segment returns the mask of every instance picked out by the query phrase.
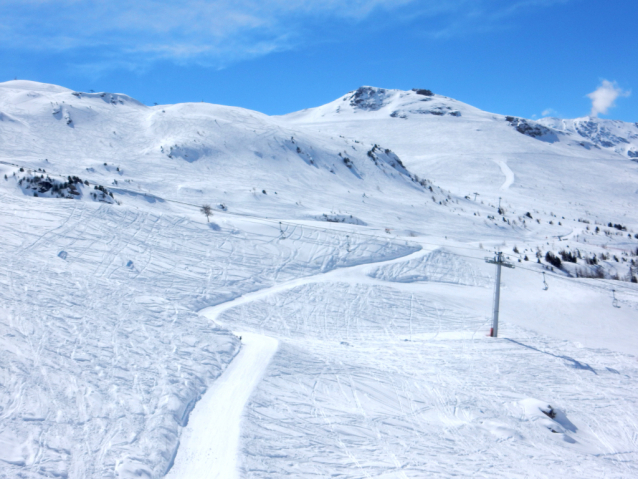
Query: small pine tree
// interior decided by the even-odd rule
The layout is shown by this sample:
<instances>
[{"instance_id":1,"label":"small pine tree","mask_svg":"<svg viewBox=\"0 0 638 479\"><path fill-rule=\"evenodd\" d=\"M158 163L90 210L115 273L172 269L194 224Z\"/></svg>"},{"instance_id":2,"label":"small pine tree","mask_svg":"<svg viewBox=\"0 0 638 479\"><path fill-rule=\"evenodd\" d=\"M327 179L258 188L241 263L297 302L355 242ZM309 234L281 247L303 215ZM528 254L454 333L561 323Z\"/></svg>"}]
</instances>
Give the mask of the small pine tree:
<instances>
[{"instance_id":1,"label":"small pine tree","mask_svg":"<svg viewBox=\"0 0 638 479\"><path fill-rule=\"evenodd\" d=\"M200 208L200 210L207 218L207 222L209 222L209 217L213 215L212 209L210 205L206 204Z\"/></svg>"},{"instance_id":2,"label":"small pine tree","mask_svg":"<svg viewBox=\"0 0 638 479\"><path fill-rule=\"evenodd\" d=\"M545 256L545 261L551 264L555 267L560 268L562 264L561 259L556 256L551 252L547 252Z\"/></svg>"}]
</instances>

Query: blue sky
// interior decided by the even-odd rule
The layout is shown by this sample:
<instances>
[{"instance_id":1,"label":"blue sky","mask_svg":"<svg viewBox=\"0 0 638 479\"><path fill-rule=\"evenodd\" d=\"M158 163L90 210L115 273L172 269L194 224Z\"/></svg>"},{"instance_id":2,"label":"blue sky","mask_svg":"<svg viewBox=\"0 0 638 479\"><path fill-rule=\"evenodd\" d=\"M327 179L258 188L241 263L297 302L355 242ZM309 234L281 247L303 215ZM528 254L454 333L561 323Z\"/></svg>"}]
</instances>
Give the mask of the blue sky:
<instances>
[{"instance_id":1,"label":"blue sky","mask_svg":"<svg viewBox=\"0 0 638 479\"><path fill-rule=\"evenodd\" d=\"M201 101L244 107L275 115L324 104L362 85L404 89L427 88L489 111L532 118L550 115L571 118L590 114L593 102L598 116L636 122L638 117L638 69L638 3L634 0L387 0L135 0L0 0L0 81L18 78L58 84L80 91L94 90L126 93L147 104Z\"/></svg>"}]
</instances>

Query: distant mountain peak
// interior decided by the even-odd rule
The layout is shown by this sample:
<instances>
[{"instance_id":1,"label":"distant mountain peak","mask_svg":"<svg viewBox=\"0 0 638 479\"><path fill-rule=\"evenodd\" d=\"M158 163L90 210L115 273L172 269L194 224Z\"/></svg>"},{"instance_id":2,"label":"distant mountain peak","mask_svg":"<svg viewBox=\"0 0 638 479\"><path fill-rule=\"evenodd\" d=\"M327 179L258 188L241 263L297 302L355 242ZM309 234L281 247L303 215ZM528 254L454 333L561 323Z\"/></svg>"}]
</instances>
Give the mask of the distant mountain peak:
<instances>
[{"instance_id":1,"label":"distant mountain peak","mask_svg":"<svg viewBox=\"0 0 638 479\"><path fill-rule=\"evenodd\" d=\"M407 91L369 86L362 86L346 95L343 100L349 101L350 106L356 109L368 111L377 111L388 104L397 97L402 97L408 95L415 95L429 97L433 97L434 93L430 90L426 89L413 88L412 90Z\"/></svg>"},{"instance_id":2,"label":"distant mountain peak","mask_svg":"<svg viewBox=\"0 0 638 479\"><path fill-rule=\"evenodd\" d=\"M633 127L637 125L617 120L603 119L589 116L573 119L543 118L538 123L560 132L570 134L575 137L587 140L595 147L602 148L611 149L624 156L625 155L630 158L634 158L638 157L638 134Z\"/></svg>"},{"instance_id":3,"label":"distant mountain peak","mask_svg":"<svg viewBox=\"0 0 638 479\"><path fill-rule=\"evenodd\" d=\"M392 97L393 90L388 90L381 88L366 86L362 86L351 94L349 98L351 106L358 109L372 111L376 111L385 106L388 99Z\"/></svg>"}]
</instances>

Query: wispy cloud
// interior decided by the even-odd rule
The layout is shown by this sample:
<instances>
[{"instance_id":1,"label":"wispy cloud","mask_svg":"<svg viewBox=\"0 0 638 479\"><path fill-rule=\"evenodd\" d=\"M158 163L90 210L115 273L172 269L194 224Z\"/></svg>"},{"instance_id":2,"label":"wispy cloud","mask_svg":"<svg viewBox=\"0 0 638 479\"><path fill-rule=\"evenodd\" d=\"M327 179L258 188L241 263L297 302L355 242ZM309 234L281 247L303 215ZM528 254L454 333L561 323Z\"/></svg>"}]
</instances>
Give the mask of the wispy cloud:
<instances>
[{"instance_id":1,"label":"wispy cloud","mask_svg":"<svg viewBox=\"0 0 638 479\"><path fill-rule=\"evenodd\" d=\"M496 30L503 30L511 27L509 20L533 8L544 8L571 2L573 0L511 0L507 1L493 0L460 0L456 1L446 1L438 2L439 10L430 10L430 13L435 13L445 17L445 21L439 22L432 28L427 28L426 33L433 38L444 39L464 35L489 32Z\"/></svg>"},{"instance_id":2,"label":"wispy cloud","mask_svg":"<svg viewBox=\"0 0 638 479\"><path fill-rule=\"evenodd\" d=\"M600 114L607 114L609 109L615 106L615 100L619 97L627 97L632 93L629 91L625 91L620 88L615 81L611 82L607 80L602 80L601 85L593 92L586 95L592 100L592 108L590 114L591 116L596 117Z\"/></svg>"},{"instance_id":3,"label":"wispy cloud","mask_svg":"<svg viewBox=\"0 0 638 479\"><path fill-rule=\"evenodd\" d=\"M158 60L167 59L179 62L196 62L219 67L238 61L298 47L306 42L326 40L339 35L339 28L328 28L336 23L361 24L374 15L383 14L383 25L391 25L417 17L429 18L436 36L450 36L462 30L466 31L468 22L477 25L489 25L526 7L546 6L571 0L180 0L0 0L0 49L58 51L87 51L87 58L81 63L95 66L96 71L111 65L117 69L127 65L139 68Z\"/></svg>"},{"instance_id":4,"label":"wispy cloud","mask_svg":"<svg viewBox=\"0 0 638 479\"><path fill-rule=\"evenodd\" d=\"M540 114L544 117L549 116L558 116L558 112L552 108L547 108Z\"/></svg>"}]
</instances>

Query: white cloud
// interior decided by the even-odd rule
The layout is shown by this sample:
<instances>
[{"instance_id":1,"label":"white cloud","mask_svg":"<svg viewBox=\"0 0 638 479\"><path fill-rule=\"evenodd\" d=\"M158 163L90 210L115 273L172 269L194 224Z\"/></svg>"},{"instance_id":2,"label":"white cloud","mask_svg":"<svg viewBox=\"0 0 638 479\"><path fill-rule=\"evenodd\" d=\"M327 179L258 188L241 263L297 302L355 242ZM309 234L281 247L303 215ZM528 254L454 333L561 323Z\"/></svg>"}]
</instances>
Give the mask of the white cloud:
<instances>
[{"instance_id":1,"label":"white cloud","mask_svg":"<svg viewBox=\"0 0 638 479\"><path fill-rule=\"evenodd\" d=\"M521 0L502 2L489 0L169 0L0 0L0 44L2 49L72 52L86 52L87 57L77 62L104 68L110 63L117 69L125 65L135 65L139 68L161 59L221 66L244 59L262 56L272 52L292 49L311 41L335 40L345 24L390 28L398 22L418 17L429 18L428 27L444 29L447 37L461 31L478 30L527 6L545 6L571 0ZM379 13L383 13L383 20L375 23L364 21Z\"/></svg>"},{"instance_id":2,"label":"white cloud","mask_svg":"<svg viewBox=\"0 0 638 479\"><path fill-rule=\"evenodd\" d=\"M429 7L439 6L435 11L434 7L427 13L432 14L448 15L447 22L442 22L426 32L431 37L441 39L476 33L483 33L498 30L510 29L512 25L507 20L518 15L522 15L531 8L549 7L559 4L569 3L573 0L510 0L501 2L492 0L465 0L428 2Z\"/></svg>"},{"instance_id":3,"label":"white cloud","mask_svg":"<svg viewBox=\"0 0 638 479\"><path fill-rule=\"evenodd\" d=\"M544 110L541 115L544 117L549 116L558 116L558 112L555 110L551 108L548 108Z\"/></svg>"},{"instance_id":4,"label":"white cloud","mask_svg":"<svg viewBox=\"0 0 638 479\"><path fill-rule=\"evenodd\" d=\"M131 42L135 44L153 45L155 50L174 50L172 54L181 55L184 51L197 50L213 50L220 47L219 43L249 33L270 38L277 37L298 25L300 19L314 17L335 17L356 21L361 20L376 9L390 10L418 0L181 0L126 0L0 0L0 15L2 19L4 41L16 46L64 49L97 44L111 44ZM45 38L50 40L38 45L37 40Z\"/></svg>"},{"instance_id":5,"label":"white cloud","mask_svg":"<svg viewBox=\"0 0 638 479\"><path fill-rule=\"evenodd\" d=\"M593 92L586 95L592 100L592 108L590 114L591 116L596 117L600 114L607 114L609 109L615 106L615 100L619 97L626 97L630 95L631 91L624 91L620 88L618 86L616 82L611 82L607 80L603 80L600 86Z\"/></svg>"}]
</instances>

